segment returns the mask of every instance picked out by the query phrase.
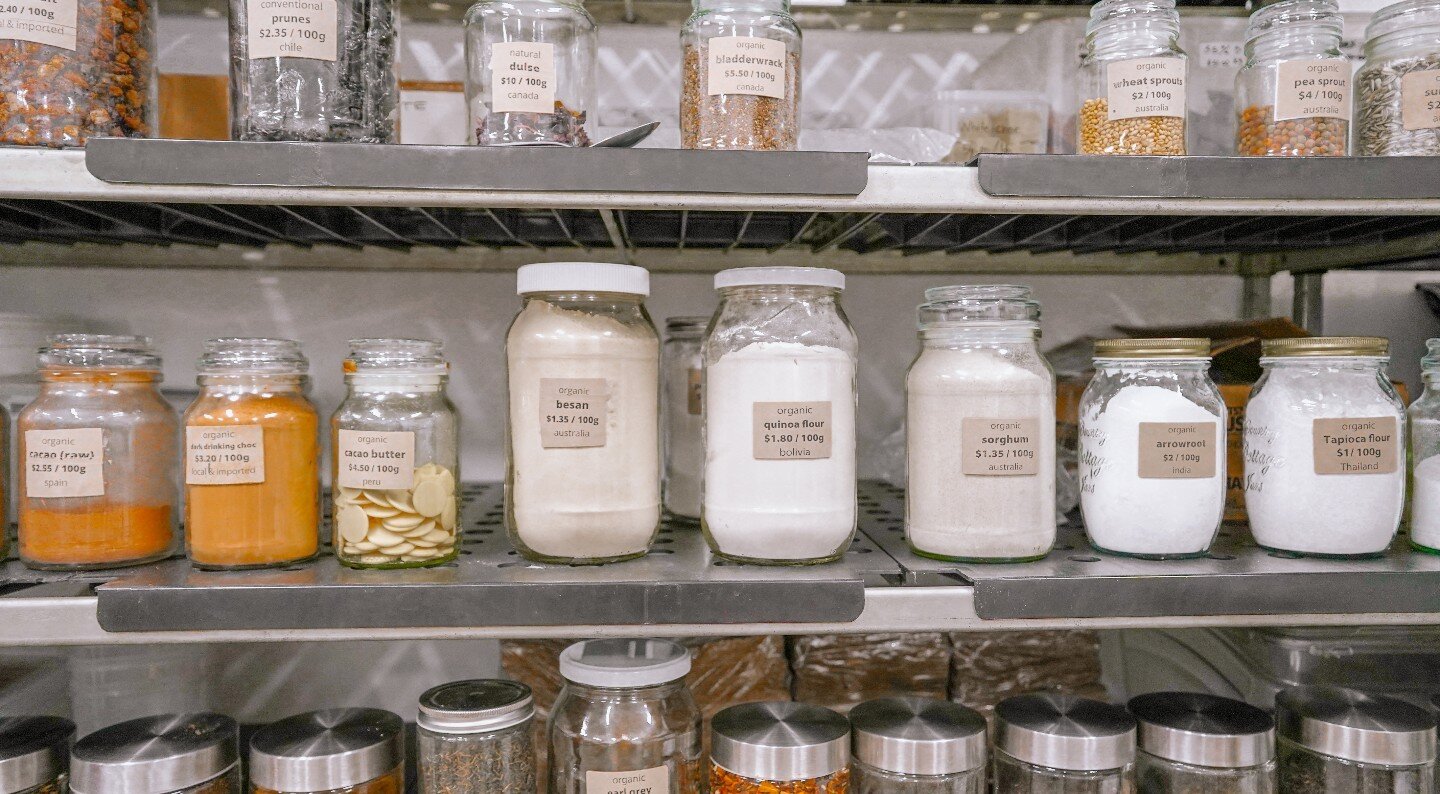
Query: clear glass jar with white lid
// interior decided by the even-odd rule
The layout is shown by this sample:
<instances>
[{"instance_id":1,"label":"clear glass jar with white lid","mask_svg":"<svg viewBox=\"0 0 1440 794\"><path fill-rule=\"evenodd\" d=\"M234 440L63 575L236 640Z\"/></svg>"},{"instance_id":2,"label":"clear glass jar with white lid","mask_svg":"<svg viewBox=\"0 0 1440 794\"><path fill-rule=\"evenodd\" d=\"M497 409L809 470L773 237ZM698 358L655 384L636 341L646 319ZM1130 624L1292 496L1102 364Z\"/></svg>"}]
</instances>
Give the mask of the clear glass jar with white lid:
<instances>
[{"instance_id":1,"label":"clear glass jar with white lid","mask_svg":"<svg viewBox=\"0 0 1440 794\"><path fill-rule=\"evenodd\" d=\"M1095 373L1081 397L1078 410L1080 439L1079 464L1081 507L1087 536L1096 550L1121 555L1160 559L1202 556L1210 547L1223 520L1225 495L1225 407L1219 389L1209 376L1210 341L1202 338L1104 339L1095 343Z\"/></svg>"},{"instance_id":2,"label":"clear glass jar with white lid","mask_svg":"<svg viewBox=\"0 0 1440 794\"><path fill-rule=\"evenodd\" d=\"M665 459L664 508L673 516L698 520L701 512L701 479L704 462L703 439L703 363L702 344L710 317L667 317L665 338L662 348L662 395L665 420L663 428Z\"/></svg>"},{"instance_id":3,"label":"clear glass jar with white lid","mask_svg":"<svg viewBox=\"0 0 1440 794\"><path fill-rule=\"evenodd\" d=\"M680 103L680 131L682 148L769 151L796 150L800 131L801 65L802 34L791 13L790 0L693 0L694 11L682 28L682 81Z\"/></svg>"},{"instance_id":4,"label":"clear glass jar with white lid","mask_svg":"<svg viewBox=\"0 0 1440 794\"><path fill-rule=\"evenodd\" d=\"M1187 57L1179 44L1179 17L1174 0L1100 0L1091 9L1078 76L1079 86L1076 152L1082 155L1184 155L1186 151L1186 93Z\"/></svg>"},{"instance_id":5,"label":"clear glass jar with white lid","mask_svg":"<svg viewBox=\"0 0 1440 794\"><path fill-rule=\"evenodd\" d=\"M1394 539L1403 513L1405 490L1405 408L1386 373L1389 340L1375 337L1309 337L1263 341L1261 363L1264 372L1253 388L1246 406L1244 436L1246 507L1254 540L1268 550L1323 557L1373 556L1383 553Z\"/></svg>"},{"instance_id":6,"label":"clear glass jar with white lid","mask_svg":"<svg viewBox=\"0 0 1440 794\"><path fill-rule=\"evenodd\" d=\"M376 708L334 708L301 713L265 725L251 734L248 751L248 770L252 794L400 794L404 791L405 741L405 723L397 714Z\"/></svg>"},{"instance_id":7,"label":"clear glass jar with white lid","mask_svg":"<svg viewBox=\"0 0 1440 794\"><path fill-rule=\"evenodd\" d=\"M1329 794L1333 792L1400 792L1422 794L1434 791L1437 744L1436 716L1430 710L1396 698L1369 695L1352 690L1323 687L1297 687L1280 692L1276 698L1279 771L1279 790L1285 794Z\"/></svg>"},{"instance_id":8,"label":"clear glass jar with white lid","mask_svg":"<svg viewBox=\"0 0 1440 794\"><path fill-rule=\"evenodd\" d=\"M994 794L1029 794L1040 791L1062 794L1135 794L1134 770L1137 722L1123 707L1054 692L1014 696L995 706Z\"/></svg>"},{"instance_id":9,"label":"clear glass jar with white lid","mask_svg":"<svg viewBox=\"0 0 1440 794\"><path fill-rule=\"evenodd\" d=\"M157 794L236 794L241 791L241 766L239 762L238 725L232 718L215 712L146 717L127 721L93 732L76 742L71 752L70 777L70 794L115 794L119 792L153 792Z\"/></svg>"},{"instance_id":10,"label":"clear glass jar with white lid","mask_svg":"<svg viewBox=\"0 0 1440 794\"><path fill-rule=\"evenodd\" d=\"M747 703L724 708L711 719L711 763L708 794L847 794L851 789L850 757L850 724L844 716L827 708L801 703L772 701Z\"/></svg>"},{"instance_id":11,"label":"clear glass jar with white lid","mask_svg":"<svg viewBox=\"0 0 1440 794\"><path fill-rule=\"evenodd\" d=\"M418 767L420 794L536 794L536 761L532 725L535 714L532 690L524 684L506 680L481 679L453 682L433 687L421 695L417 720Z\"/></svg>"},{"instance_id":12,"label":"clear glass jar with white lid","mask_svg":"<svg viewBox=\"0 0 1440 794\"><path fill-rule=\"evenodd\" d=\"M1343 156L1349 154L1349 131L1352 101L1350 80L1352 67L1340 50L1343 24L1337 0L1283 0L1254 10L1245 31L1244 62L1236 77L1235 102L1237 117L1236 153L1243 156Z\"/></svg>"},{"instance_id":13,"label":"clear glass jar with white lid","mask_svg":"<svg viewBox=\"0 0 1440 794\"><path fill-rule=\"evenodd\" d=\"M1440 339L1431 339L1427 341L1427 353L1421 360L1421 371L1424 389L1407 410L1410 436L1411 485L1410 537L1412 546L1419 550L1440 554Z\"/></svg>"},{"instance_id":14,"label":"clear glass jar with white lid","mask_svg":"<svg viewBox=\"0 0 1440 794\"><path fill-rule=\"evenodd\" d=\"M987 722L978 712L956 703L920 697L893 697L873 700L860 704L850 711L852 771L850 789L853 794L985 794L987 779Z\"/></svg>"},{"instance_id":15,"label":"clear glass jar with white lid","mask_svg":"<svg viewBox=\"0 0 1440 794\"><path fill-rule=\"evenodd\" d=\"M63 794L67 791L69 754L70 747L75 738L76 725L66 719L50 716L0 717L0 794Z\"/></svg>"},{"instance_id":16,"label":"clear glass jar with white lid","mask_svg":"<svg viewBox=\"0 0 1440 794\"><path fill-rule=\"evenodd\" d=\"M702 526L712 551L726 558L757 564L810 564L837 560L852 543L857 520L856 449L856 367L859 344L838 299L845 283L841 272L822 268L761 267L724 270L714 277L722 298L704 344L705 458Z\"/></svg>"},{"instance_id":17,"label":"clear glass jar with white lid","mask_svg":"<svg viewBox=\"0 0 1440 794\"><path fill-rule=\"evenodd\" d=\"M1138 789L1146 794L1276 794L1276 777L1274 720L1265 711L1243 702L1207 694L1179 692L1158 692L1132 698L1127 707L1139 722L1137 766Z\"/></svg>"},{"instance_id":18,"label":"clear glass jar with white lid","mask_svg":"<svg viewBox=\"0 0 1440 794\"><path fill-rule=\"evenodd\" d=\"M1440 3L1435 0L1403 0L1382 8L1373 15L1366 29L1365 62L1355 76L1356 154L1361 156L1382 155L1440 155L1440 108L1433 98L1440 85Z\"/></svg>"}]
</instances>

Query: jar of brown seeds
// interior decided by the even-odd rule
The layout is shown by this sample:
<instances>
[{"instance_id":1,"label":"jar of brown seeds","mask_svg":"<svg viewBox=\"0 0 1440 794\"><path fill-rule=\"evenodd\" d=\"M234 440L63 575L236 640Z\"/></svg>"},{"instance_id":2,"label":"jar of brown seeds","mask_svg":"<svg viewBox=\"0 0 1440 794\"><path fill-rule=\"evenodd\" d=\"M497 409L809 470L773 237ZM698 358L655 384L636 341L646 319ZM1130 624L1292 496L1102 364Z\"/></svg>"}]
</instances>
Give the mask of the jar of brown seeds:
<instances>
[{"instance_id":1,"label":"jar of brown seeds","mask_svg":"<svg viewBox=\"0 0 1440 794\"><path fill-rule=\"evenodd\" d=\"M1102 0L1092 7L1079 74L1078 154L1155 155L1182 155L1186 153L1186 87L1187 57L1178 44L1179 19L1174 0Z\"/></svg>"},{"instance_id":2,"label":"jar of brown seeds","mask_svg":"<svg viewBox=\"0 0 1440 794\"><path fill-rule=\"evenodd\" d=\"M1245 34L1245 62L1236 77L1237 153L1244 156L1343 156L1348 154L1351 110L1351 67L1340 51L1343 22L1336 0L1283 0L1256 10L1251 16Z\"/></svg>"},{"instance_id":3,"label":"jar of brown seeds","mask_svg":"<svg viewBox=\"0 0 1440 794\"><path fill-rule=\"evenodd\" d=\"M1404 0L1376 11L1366 29L1365 64L1356 75L1356 155L1440 155L1440 0Z\"/></svg>"},{"instance_id":4,"label":"jar of brown seeds","mask_svg":"<svg viewBox=\"0 0 1440 794\"><path fill-rule=\"evenodd\" d=\"M694 0L694 11L682 30L682 88L680 110L682 147L690 149L791 150L798 148L801 59L801 33L791 13L789 0Z\"/></svg>"}]
</instances>

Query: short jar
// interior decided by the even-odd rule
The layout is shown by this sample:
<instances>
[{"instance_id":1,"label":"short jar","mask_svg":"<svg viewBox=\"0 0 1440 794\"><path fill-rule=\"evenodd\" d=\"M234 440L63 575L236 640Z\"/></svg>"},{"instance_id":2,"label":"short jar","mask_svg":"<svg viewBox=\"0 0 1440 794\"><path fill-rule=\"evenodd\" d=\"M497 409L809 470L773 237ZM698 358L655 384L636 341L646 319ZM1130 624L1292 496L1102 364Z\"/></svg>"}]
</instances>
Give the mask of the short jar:
<instances>
[{"instance_id":1,"label":"short jar","mask_svg":"<svg viewBox=\"0 0 1440 794\"><path fill-rule=\"evenodd\" d=\"M1122 707L1054 692L1014 696L997 704L995 712L994 794L1029 794L1038 790L1060 794L1133 794L1137 723Z\"/></svg>"},{"instance_id":2,"label":"short jar","mask_svg":"<svg viewBox=\"0 0 1440 794\"><path fill-rule=\"evenodd\" d=\"M241 791L241 767L239 762L238 725L230 717L213 713L154 716L127 721L91 733L76 743L72 749L70 769L70 794L116 794L120 792L153 792L157 794L236 794Z\"/></svg>"},{"instance_id":3,"label":"short jar","mask_svg":"<svg viewBox=\"0 0 1440 794\"><path fill-rule=\"evenodd\" d=\"M661 353L664 451L665 455L664 506L669 515L698 521L701 511L701 480L704 461L703 438L703 364L702 343L710 317L672 317L667 319L665 338Z\"/></svg>"},{"instance_id":4,"label":"short jar","mask_svg":"<svg viewBox=\"0 0 1440 794\"><path fill-rule=\"evenodd\" d=\"M418 762L420 794L533 794L537 791L536 760L532 729L535 710L531 689L522 683L500 680L466 680L439 685L420 695L417 723L419 757Z\"/></svg>"},{"instance_id":5,"label":"short jar","mask_svg":"<svg viewBox=\"0 0 1440 794\"><path fill-rule=\"evenodd\" d=\"M724 270L714 277L722 299L704 343L705 458L702 527L711 549L723 558L755 564L812 564L837 560L850 546L857 524L856 448L856 370L859 344L839 301L845 275L827 268L759 267Z\"/></svg>"},{"instance_id":6,"label":"short jar","mask_svg":"<svg viewBox=\"0 0 1440 794\"><path fill-rule=\"evenodd\" d=\"M1403 0L1376 11L1367 26L1364 64L1355 76L1356 154L1361 156L1380 155L1440 155L1440 108L1435 107L1434 92L1440 91L1440 3L1435 0Z\"/></svg>"},{"instance_id":7,"label":"short jar","mask_svg":"<svg viewBox=\"0 0 1440 794\"><path fill-rule=\"evenodd\" d=\"M1261 365L1265 372L1253 388L1246 407L1244 435L1245 501L1254 540L1268 550L1323 557L1361 557L1382 554L1394 539L1403 511L1405 491L1405 408L1384 370L1388 360L1388 340L1372 337L1312 337L1263 341Z\"/></svg>"},{"instance_id":8,"label":"short jar","mask_svg":"<svg viewBox=\"0 0 1440 794\"><path fill-rule=\"evenodd\" d=\"M147 337L63 333L52 337L39 354L40 393L17 416L18 458L23 469L18 510L19 557L30 568L65 570L110 568L159 560L175 551L178 504L175 452L180 440L177 414L160 393L161 361Z\"/></svg>"},{"instance_id":9,"label":"short jar","mask_svg":"<svg viewBox=\"0 0 1440 794\"><path fill-rule=\"evenodd\" d=\"M952 702L918 697L893 697L873 700L858 705L850 711L852 772L850 790L854 794L985 794L987 780L987 725L984 717L974 710Z\"/></svg>"},{"instance_id":10,"label":"short jar","mask_svg":"<svg viewBox=\"0 0 1440 794\"><path fill-rule=\"evenodd\" d=\"M1440 555L1440 339L1427 340L1427 354L1420 360L1424 390L1407 410L1410 438L1411 486L1410 533L1411 544L1415 549Z\"/></svg>"},{"instance_id":11,"label":"short jar","mask_svg":"<svg viewBox=\"0 0 1440 794\"><path fill-rule=\"evenodd\" d=\"M318 554L320 517L319 450L320 435L318 411L308 398L308 364L295 341L264 338L221 338L208 341L198 365L199 394L185 413L186 552L195 566L214 570L278 567L310 559Z\"/></svg>"},{"instance_id":12,"label":"short jar","mask_svg":"<svg viewBox=\"0 0 1440 794\"><path fill-rule=\"evenodd\" d=\"M1283 691L1276 696L1276 718L1278 738L1279 790L1285 794L1328 794L1332 792L1431 792L1435 784L1436 718L1430 710L1394 698L1370 695L1338 688L1301 687Z\"/></svg>"},{"instance_id":13,"label":"short jar","mask_svg":"<svg viewBox=\"0 0 1440 794\"><path fill-rule=\"evenodd\" d=\"M1078 75L1079 80L1077 153L1095 155L1186 155L1186 93L1187 57L1179 44L1179 17L1174 0L1101 0L1091 8Z\"/></svg>"},{"instance_id":14,"label":"short jar","mask_svg":"<svg viewBox=\"0 0 1440 794\"><path fill-rule=\"evenodd\" d=\"M1206 553L1217 534L1225 511L1226 409L1218 388L1209 376L1210 340L1199 338L1101 340L1095 343L1095 373L1079 402L1079 472L1081 508L1088 540L1097 550L1114 554L1157 559L1195 557Z\"/></svg>"},{"instance_id":15,"label":"short jar","mask_svg":"<svg viewBox=\"0 0 1440 794\"><path fill-rule=\"evenodd\" d=\"M845 717L829 709L801 703L775 701L748 703L729 707L718 712L711 720L711 766L709 780L709 794L846 794L852 788L849 766L850 725Z\"/></svg>"},{"instance_id":16,"label":"short jar","mask_svg":"<svg viewBox=\"0 0 1440 794\"><path fill-rule=\"evenodd\" d=\"M1127 707L1139 723L1137 769L1140 794L1276 794L1275 736L1274 721L1266 712L1243 702L1207 694L1176 692L1161 692L1134 697Z\"/></svg>"},{"instance_id":17,"label":"short jar","mask_svg":"<svg viewBox=\"0 0 1440 794\"><path fill-rule=\"evenodd\" d=\"M682 28L682 81L680 103L680 132L682 148L763 151L789 151L797 149L800 127L801 63L801 32L790 12L790 0L693 0L693 12Z\"/></svg>"},{"instance_id":18,"label":"short jar","mask_svg":"<svg viewBox=\"0 0 1440 794\"><path fill-rule=\"evenodd\" d=\"M343 364L348 394L331 419L332 479L332 510L336 555L342 565L355 568L401 568L432 566L453 560L459 552L457 528L459 506L458 417L445 391L449 368L437 341L412 339L358 339L349 341L350 354Z\"/></svg>"},{"instance_id":19,"label":"short jar","mask_svg":"<svg viewBox=\"0 0 1440 794\"><path fill-rule=\"evenodd\" d=\"M335 708L302 713L265 725L251 735L248 753L251 794L404 794L405 728L403 719L391 712L373 708Z\"/></svg>"},{"instance_id":20,"label":"short jar","mask_svg":"<svg viewBox=\"0 0 1440 794\"><path fill-rule=\"evenodd\" d=\"M659 339L643 301L649 293L649 273L641 267L602 263L547 263L524 265L517 273L517 290L524 304L508 330L506 341L509 406L506 527L514 547L531 560L563 564L596 564L640 557L647 553L659 527L661 474L659 431Z\"/></svg>"},{"instance_id":21,"label":"short jar","mask_svg":"<svg viewBox=\"0 0 1440 794\"><path fill-rule=\"evenodd\" d=\"M63 718L46 716L16 716L0 718L0 794L64 794L67 790L70 746L75 741L75 724Z\"/></svg>"},{"instance_id":22,"label":"short jar","mask_svg":"<svg viewBox=\"0 0 1440 794\"><path fill-rule=\"evenodd\" d=\"M1236 77L1235 104L1238 113L1236 151L1241 156L1343 156L1348 154L1352 99L1350 86L1352 67L1340 50L1343 22L1337 0L1285 0L1255 9L1245 30L1244 62Z\"/></svg>"},{"instance_id":23,"label":"short jar","mask_svg":"<svg viewBox=\"0 0 1440 794\"><path fill-rule=\"evenodd\" d=\"M683 794L703 790L701 713L684 680L692 665L688 649L671 641L642 639L604 639L575 643L560 654L559 668L564 684L552 709L548 729L549 753L549 791L558 794L610 791L621 785L634 789L648 789L654 794Z\"/></svg>"}]
</instances>

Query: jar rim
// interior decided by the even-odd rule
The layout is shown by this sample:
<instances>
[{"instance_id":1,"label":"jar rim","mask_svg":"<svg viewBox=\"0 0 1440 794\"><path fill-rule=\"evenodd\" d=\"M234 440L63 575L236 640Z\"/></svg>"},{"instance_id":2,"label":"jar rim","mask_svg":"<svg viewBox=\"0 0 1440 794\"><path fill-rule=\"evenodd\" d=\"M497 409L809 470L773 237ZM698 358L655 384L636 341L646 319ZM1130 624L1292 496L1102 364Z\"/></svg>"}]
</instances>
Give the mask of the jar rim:
<instances>
[{"instance_id":1,"label":"jar rim","mask_svg":"<svg viewBox=\"0 0 1440 794\"><path fill-rule=\"evenodd\" d=\"M1313 26L1339 37L1343 31L1343 21L1337 0L1282 0L1256 10L1250 16L1245 29L1244 38L1246 44L1272 33L1280 33L1288 30L1293 31L1295 26Z\"/></svg>"},{"instance_id":2,"label":"jar rim","mask_svg":"<svg viewBox=\"0 0 1440 794\"><path fill-rule=\"evenodd\" d=\"M1155 338L1118 338L1094 340L1093 355L1094 360L1108 359L1211 359L1211 339L1198 337L1159 337Z\"/></svg>"},{"instance_id":3,"label":"jar rim","mask_svg":"<svg viewBox=\"0 0 1440 794\"><path fill-rule=\"evenodd\" d=\"M450 366L443 356L443 344L438 340L402 338L365 338L348 340L349 354L342 366L346 375L363 374L413 373L418 374L442 374L448 372Z\"/></svg>"},{"instance_id":4,"label":"jar rim","mask_svg":"<svg viewBox=\"0 0 1440 794\"><path fill-rule=\"evenodd\" d=\"M1413 33L1416 25L1440 25L1440 0L1402 0L1383 7L1374 13L1366 27L1365 35L1367 45L1373 40L1398 31Z\"/></svg>"},{"instance_id":5,"label":"jar rim","mask_svg":"<svg viewBox=\"0 0 1440 794\"><path fill-rule=\"evenodd\" d=\"M527 685L513 681L494 679L473 679L446 683L430 688L419 697L418 727L441 733L457 734L489 733L519 724L533 717L535 711L532 690Z\"/></svg>"},{"instance_id":6,"label":"jar rim","mask_svg":"<svg viewBox=\"0 0 1440 794\"><path fill-rule=\"evenodd\" d=\"M714 277L714 289L722 291L735 288L772 286L783 287L819 287L842 291L846 288L846 276L836 269L813 267L762 266L735 268L719 271Z\"/></svg>"},{"instance_id":7,"label":"jar rim","mask_svg":"<svg viewBox=\"0 0 1440 794\"><path fill-rule=\"evenodd\" d=\"M664 685L684 678L691 669L691 652L680 644L665 640L633 638L611 638L577 642L567 647L560 655L559 670L564 680L584 686L608 688L637 688Z\"/></svg>"},{"instance_id":8,"label":"jar rim","mask_svg":"<svg viewBox=\"0 0 1440 794\"><path fill-rule=\"evenodd\" d=\"M37 359L41 369L113 369L157 371L161 369L161 359L148 336L113 334L61 333L48 336L46 346L39 351Z\"/></svg>"},{"instance_id":9,"label":"jar rim","mask_svg":"<svg viewBox=\"0 0 1440 794\"><path fill-rule=\"evenodd\" d=\"M1326 357L1331 358L1358 357L1389 358L1389 340L1383 337L1359 336L1316 337L1299 337L1262 340L1262 358Z\"/></svg>"},{"instance_id":10,"label":"jar rim","mask_svg":"<svg viewBox=\"0 0 1440 794\"><path fill-rule=\"evenodd\" d=\"M224 337L208 340L197 367L200 374L232 374L255 373L278 374L305 374L308 370L308 363L297 341L277 338L257 337Z\"/></svg>"},{"instance_id":11,"label":"jar rim","mask_svg":"<svg viewBox=\"0 0 1440 794\"><path fill-rule=\"evenodd\" d=\"M955 328L977 325L1021 324L1026 327L1037 327L1042 310L1039 302L1033 299L1029 287L1018 285L989 284L985 285L956 285L927 288L924 292L925 301L917 309L917 325L920 330Z\"/></svg>"},{"instance_id":12,"label":"jar rim","mask_svg":"<svg viewBox=\"0 0 1440 794\"><path fill-rule=\"evenodd\" d=\"M1160 23L1168 30L1178 34L1179 18L1175 0L1101 0L1091 7L1085 33L1087 39L1112 30L1131 27L1138 22Z\"/></svg>"}]
</instances>

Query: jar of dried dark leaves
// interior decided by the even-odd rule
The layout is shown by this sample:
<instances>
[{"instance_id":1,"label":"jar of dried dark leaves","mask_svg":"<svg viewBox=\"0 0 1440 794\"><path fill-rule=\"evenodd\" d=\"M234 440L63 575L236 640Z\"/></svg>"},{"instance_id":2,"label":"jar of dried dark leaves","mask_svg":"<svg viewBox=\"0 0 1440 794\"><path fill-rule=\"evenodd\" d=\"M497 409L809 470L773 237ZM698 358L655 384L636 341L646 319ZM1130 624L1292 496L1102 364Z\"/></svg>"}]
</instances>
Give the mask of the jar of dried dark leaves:
<instances>
[{"instance_id":1,"label":"jar of dried dark leaves","mask_svg":"<svg viewBox=\"0 0 1440 794\"><path fill-rule=\"evenodd\" d=\"M1281 692L1276 698L1279 774L1279 791L1289 794L1329 794L1333 792L1412 792L1422 794L1434 790L1437 743L1437 717L1428 709L1390 697L1372 696L1346 689L1317 687L1298 687Z\"/></svg>"},{"instance_id":2,"label":"jar of dried dark leaves","mask_svg":"<svg viewBox=\"0 0 1440 794\"><path fill-rule=\"evenodd\" d=\"M418 731L420 794L533 794L536 790L536 759L532 738L534 707L531 689L520 683L498 680L467 680L436 686L421 695L417 723Z\"/></svg>"},{"instance_id":3,"label":"jar of dried dark leaves","mask_svg":"<svg viewBox=\"0 0 1440 794\"><path fill-rule=\"evenodd\" d=\"M1356 75L1357 155L1440 155L1440 0L1404 0L1375 12L1366 30L1365 64Z\"/></svg>"},{"instance_id":4,"label":"jar of dried dark leaves","mask_svg":"<svg viewBox=\"0 0 1440 794\"><path fill-rule=\"evenodd\" d=\"M796 150L799 132L801 33L791 13L789 0L694 0L694 11L682 30L682 87L680 111L682 147L690 149Z\"/></svg>"}]
</instances>

